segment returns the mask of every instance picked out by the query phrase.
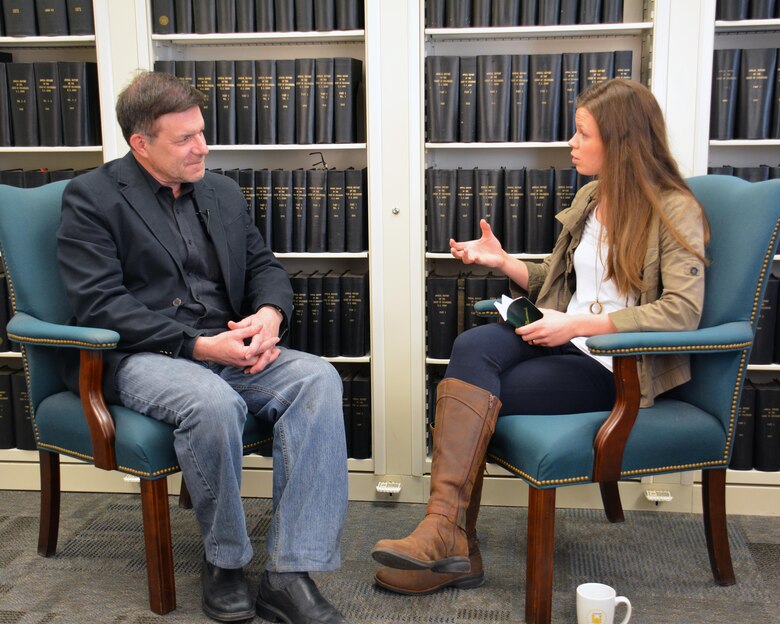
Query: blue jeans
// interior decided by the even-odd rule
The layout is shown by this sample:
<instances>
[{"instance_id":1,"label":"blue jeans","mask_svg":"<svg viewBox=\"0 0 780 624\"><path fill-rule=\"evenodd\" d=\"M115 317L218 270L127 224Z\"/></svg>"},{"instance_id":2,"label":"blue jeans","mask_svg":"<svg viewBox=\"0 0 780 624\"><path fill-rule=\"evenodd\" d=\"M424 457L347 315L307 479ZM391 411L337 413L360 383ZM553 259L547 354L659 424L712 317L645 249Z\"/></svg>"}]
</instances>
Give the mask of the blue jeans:
<instances>
[{"instance_id":1,"label":"blue jeans","mask_svg":"<svg viewBox=\"0 0 780 624\"><path fill-rule=\"evenodd\" d=\"M206 560L222 568L241 568L251 560L253 552L247 533L241 497L242 432L248 413L273 425L273 519L266 539L269 556L267 568L273 571L329 571L340 566L340 536L347 503L347 462L342 403L341 377L330 364L313 355L283 348L279 357L262 372L249 376L237 368L148 353L134 354L126 358L118 370L115 383L123 405L175 427L175 448L202 533Z\"/></svg>"}]
</instances>

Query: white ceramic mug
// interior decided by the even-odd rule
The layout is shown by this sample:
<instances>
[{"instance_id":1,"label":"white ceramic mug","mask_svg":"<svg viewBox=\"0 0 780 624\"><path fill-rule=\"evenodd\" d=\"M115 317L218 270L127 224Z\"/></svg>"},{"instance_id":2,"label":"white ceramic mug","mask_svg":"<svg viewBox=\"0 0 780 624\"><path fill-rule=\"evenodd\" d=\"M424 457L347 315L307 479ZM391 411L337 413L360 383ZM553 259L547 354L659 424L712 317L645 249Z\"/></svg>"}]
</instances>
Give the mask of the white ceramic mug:
<instances>
[{"instance_id":1,"label":"white ceramic mug","mask_svg":"<svg viewBox=\"0 0 780 624\"><path fill-rule=\"evenodd\" d=\"M625 604L627 611L621 624L628 624L632 613L630 601L625 596L617 596L615 591L612 587L599 583L586 583L578 586L576 603L577 609L577 624L614 624L615 610L618 604Z\"/></svg>"}]
</instances>

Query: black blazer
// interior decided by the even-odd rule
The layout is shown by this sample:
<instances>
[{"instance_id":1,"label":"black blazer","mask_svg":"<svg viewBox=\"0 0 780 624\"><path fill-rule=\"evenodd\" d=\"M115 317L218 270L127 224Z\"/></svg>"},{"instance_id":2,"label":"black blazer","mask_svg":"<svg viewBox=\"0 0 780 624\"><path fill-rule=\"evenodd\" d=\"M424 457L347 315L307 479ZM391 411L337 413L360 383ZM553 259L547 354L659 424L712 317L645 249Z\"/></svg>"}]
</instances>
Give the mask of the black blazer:
<instances>
[{"instance_id":1,"label":"black blazer","mask_svg":"<svg viewBox=\"0 0 780 624\"><path fill-rule=\"evenodd\" d=\"M174 357L178 356L186 339L196 337L200 332L173 319L176 308L190 296L183 277L183 268L175 253L174 234L162 213L158 202L132 154L122 157L73 179L64 190L61 221L58 233L58 255L60 270L75 316L73 322L83 326L113 329L120 334L119 349L105 353L104 390L110 402L117 402L113 379L118 365L130 352L155 352ZM208 232L214 245L234 317L237 321L269 303L280 308L287 321L292 313L292 291L287 273L264 242L246 209L246 201L236 182L222 175L206 172L204 178L194 184L194 198L201 212L208 215ZM78 383L71 360L65 367L67 386L77 391Z\"/></svg>"}]
</instances>

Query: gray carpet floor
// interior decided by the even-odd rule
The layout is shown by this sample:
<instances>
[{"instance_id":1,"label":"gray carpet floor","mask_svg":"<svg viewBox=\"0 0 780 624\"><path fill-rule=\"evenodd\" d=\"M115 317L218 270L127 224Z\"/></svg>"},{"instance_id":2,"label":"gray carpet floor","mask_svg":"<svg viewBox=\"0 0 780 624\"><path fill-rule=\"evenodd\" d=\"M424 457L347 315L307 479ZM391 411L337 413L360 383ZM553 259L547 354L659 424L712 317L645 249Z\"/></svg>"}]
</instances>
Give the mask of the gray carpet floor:
<instances>
[{"instance_id":1,"label":"gray carpet floor","mask_svg":"<svg viewBox=\"0 0 780 624\"><path fill-rule=\"evenodd\" d=\"M710 572L701 518L692 514L627 512L627 522L612 526L598 510L559 510L556 514L556 538L553 622L576 623L575 590L578 584L591 581L608 583L631 600L635 611L631 622L657 624L780 623L780 517L730 516L729 531L737 584L731 587L715 586ZM170 624L211 622L200 611L199 567L202 553L193 512L179 509L171 498L178 607L173 613L159 617L148 610L140 503L139 496L66 493L63 497L58 553L48 560L37 556L38 493L0 491L0 624ZM403 536L418 523L423 505L352 502L349 508L343 539L343 566L339 572L315 575L320 588L353 624L382 623L471 624L523 622L527 513L524 508L483 507L479 527L486 570L486 585L472 590L448 590L426 597L404 597L380 590L372 584L376 565L368 554L377 538ZM270 519L270 501L262 499L245 499L245 507L256 554L249 569L253 585L264 566L264 538Z\"/></svg>"}]
</instances>

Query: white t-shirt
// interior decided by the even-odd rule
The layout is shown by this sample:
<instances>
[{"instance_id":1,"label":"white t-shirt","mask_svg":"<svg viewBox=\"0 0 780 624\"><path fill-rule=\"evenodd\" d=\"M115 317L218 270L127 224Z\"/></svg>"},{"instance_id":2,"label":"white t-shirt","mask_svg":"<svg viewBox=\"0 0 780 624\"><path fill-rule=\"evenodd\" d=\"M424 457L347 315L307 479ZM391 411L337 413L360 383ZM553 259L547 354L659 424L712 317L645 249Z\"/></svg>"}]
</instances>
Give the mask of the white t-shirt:
<instances>
[{"instance_id":1,"label":"white t-shirt","mask_svg":"<svg viewBox=\"0 0 780 624\"><path fill-rule=\"evenodd\" d=\"M576 314L591 314L591 307L598 308L598 304L594 304L597 298L602 307L600 313L604 314L635 305L637 298L633 293L627 297L619 293L613 281L604 279L605 271L605 262L608 252L606 241L602 234L602 225L596 218L596 210L594 210L587 219L580 242L574 253L574 267L576 275L576 289L567 307L567 313ZM587 337L575 337L571 341L575 346L597 360L612 371L612 358L608 356L600 356L592 355L585 344Z\"/></svg>"}]
</instances>

